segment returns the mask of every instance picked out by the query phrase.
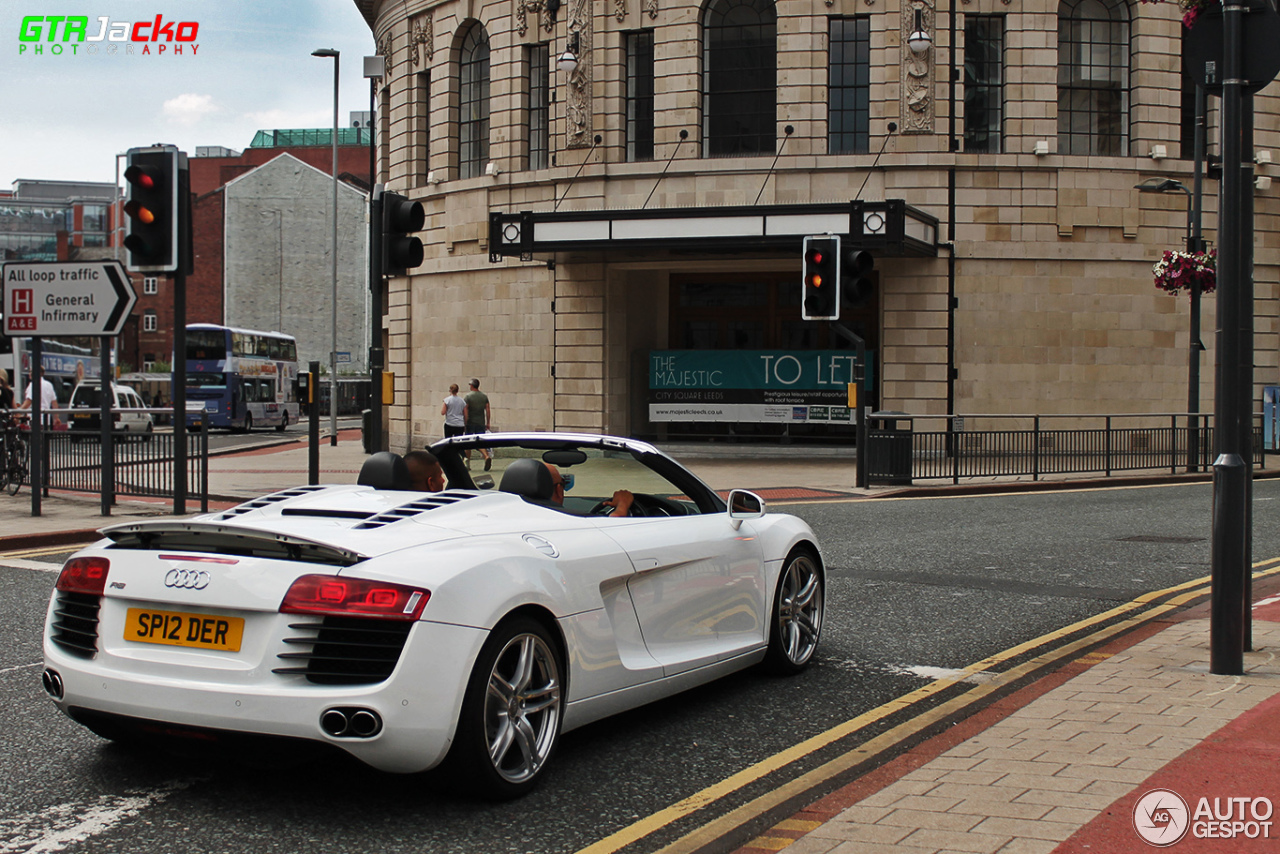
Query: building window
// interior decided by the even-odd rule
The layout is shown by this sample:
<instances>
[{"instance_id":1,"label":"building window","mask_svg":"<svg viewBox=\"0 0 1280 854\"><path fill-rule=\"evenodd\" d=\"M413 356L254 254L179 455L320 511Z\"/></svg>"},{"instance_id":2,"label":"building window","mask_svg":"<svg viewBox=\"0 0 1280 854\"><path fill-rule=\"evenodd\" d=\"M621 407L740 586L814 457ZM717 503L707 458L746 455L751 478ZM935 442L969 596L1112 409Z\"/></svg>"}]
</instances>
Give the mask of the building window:
<instances>
[{"instance_id":1,"label":"building window","mask_svg":"<svg viewBox=\"0 0 1280 854\"><path fill-rule=\"evenodd\" d=\"M706 9L703 19L703 84L705 153L710 157L774 153L776 132L776 11L771 0L712 0Z\"/></svg>"},{"instance_id":2,"label":"building window","mask_svg":"<svg viewBox=\"0 0 1280 854\"><path fill-rule=\"evenodd\" d=\"M627 160L631 162L653 160L654 153L654 30L640 30L624 34L626 50L626 134Z\"/></svg>"},{"instance_id":3,"label":"building window","mask_svg":"<svg viewBox=\"0 0 1280 854\"><path fill-rule=\"evenodd\" d=\"M153 295L158 294L158 277L144 277L143 282L143 291L144 295Z\"/></svg>"},{"instance_id":4,"label":"building window","mask_svg":"<svg viewBox=\"0 0 1280 854\"><path fill-rule=\"evenodd\" d=\"M156 332L158 328L157 313L153 310L144 311L142 330L144 332Z\"/></svg>"},{"instance_id":5,"label":"building window","mask_svg":"<svg viewBox=\"0 0 1280 854\"><path fill-rule=\"evenodd\" d=\"M550 90L549 59L549 45L544 43L528 47L529 91L529 120L528 169L546 169L549 165L550 136L549 113Z\"/></svg>"},{"instance_id":6,"label":"building window","mask_svg":"<svg viewBox=\"0 0 1280 854\"><path fill-rule=\"evenodd\" d=\"M870 43L870 19L867 15L847 18L832 18L829 22L828 63L828 153L866 153L869 147Z\"/></svg>"},{"instance_id":7,"label":"building window","mask_svg":"<svg viewBox=\"0 0 1280 854\"><path fill-rule=\"evenodd\" d=\"M416 106L413 118L413 129L414 147L413 156L414 162L412 166L417 186L424 186L430 166L430 120L431 76L429 70L415 74L415 94ZM384 125L383 134L387 132Z\"/></svg>"},{"instance_id":8,"label":"building window","mask_svg":"<svg viewBox=\"0 0 1280 854\"><path fill-rule=\"evenodd\" d=\"M459 174L462 179L483 175L489 156L489 122L490 56L488 34L479 23L474 23L468 31L462 44L460 70Z\"/></svg>"},{"instance_id":9,"label":"building window","mask_svg":"<svg viewBox=\"0 0 1280 854\"><path fill-rule=\"evenodd\" d=\"M975 15L965 14L964 79L964 148L965 152L998 153L1003 152L1005 18L1001 15Z\"/></svg>"},{"instance_id":10,"label":"building window","mask_svg":"<svg viewBox=\"0 0 1280 854\"><path fill-rule=\"evenodd\" d=\"M1128 78L1130 49L1128 16L1125 4L1119 0L1063 0L1059 5L1058 118L1060 154L1122 156L1127 152Z\"/></svg>"}]
</instances>

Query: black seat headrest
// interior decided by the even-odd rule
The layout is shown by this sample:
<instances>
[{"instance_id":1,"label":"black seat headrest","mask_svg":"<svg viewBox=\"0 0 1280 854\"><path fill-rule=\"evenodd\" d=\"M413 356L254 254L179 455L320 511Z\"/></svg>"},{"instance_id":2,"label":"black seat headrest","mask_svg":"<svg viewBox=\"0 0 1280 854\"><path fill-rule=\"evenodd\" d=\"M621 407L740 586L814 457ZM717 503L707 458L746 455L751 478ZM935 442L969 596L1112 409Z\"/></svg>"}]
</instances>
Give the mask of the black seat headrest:
<instances>
[{"instance_id":1,"label":"black seat headrest","mask_svg":"<svg viewBox=\"0 0 1280 854\"><path fill-rule=\"evenodd\" d=\"M412 483L410 473L406 463L400 455L385 451L372 454L363 464L356 483L382 490L412 490Z\"/></svg>"},{"instance_id":2,"label":"black seat headrest","mask_svg":"<svg viewBox=\"0 0 1280 854\"><path fill-rule=\"evenodd\" d=\"M550 501L555 485L550 472L546 466L538 460L530 458L521 458L509 464L503 474L499 490L503 492L517 494L530 499L541 501Z\"/></svg>"}]
</instances>

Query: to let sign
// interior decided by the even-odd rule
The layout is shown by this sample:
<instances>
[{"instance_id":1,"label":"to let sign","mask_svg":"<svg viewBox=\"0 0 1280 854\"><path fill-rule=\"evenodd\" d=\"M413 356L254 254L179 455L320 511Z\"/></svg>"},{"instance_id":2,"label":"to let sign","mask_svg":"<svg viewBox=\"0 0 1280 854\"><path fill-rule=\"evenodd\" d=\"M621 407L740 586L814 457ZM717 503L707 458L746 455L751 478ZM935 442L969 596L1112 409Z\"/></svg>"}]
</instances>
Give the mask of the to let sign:
<instances>
[{"instance_id":1,"label":"to let sign","mask_svg":"<svg viewBox=\"0 0 1280 854\"><path fill-rule=\"evenodd\" d=\"M0 279L3 283L3 334L10 336L35 337L84 336L114 336L120 333L137 299L123 264L114 260L81 262L12 262L2 265Z\"/></svg>"}]
</instances>

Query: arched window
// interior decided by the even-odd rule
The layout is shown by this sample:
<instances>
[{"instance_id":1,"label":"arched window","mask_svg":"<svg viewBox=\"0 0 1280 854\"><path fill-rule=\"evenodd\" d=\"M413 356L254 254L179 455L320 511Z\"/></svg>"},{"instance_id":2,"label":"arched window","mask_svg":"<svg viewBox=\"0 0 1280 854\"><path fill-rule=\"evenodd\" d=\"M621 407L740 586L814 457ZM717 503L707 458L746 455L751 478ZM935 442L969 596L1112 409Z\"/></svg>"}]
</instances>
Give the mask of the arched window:
<instances>
[{"instance_id":1,"label":"arched window","mask_svg":"<svg viewBox=\"0 0 1280 854\"><path fill-rule=\"evenodd\" d=\"M712 156L771 154L776 149L776 11L772 0L710 0L703 17L703 82L705 155Z\"/></svg>"},{"instance_id":2,"label":"arched window","mask_svg":"<svg viewBox=\"0 0 1280 854\"><path fill-rule=\"evenodd\" d=\"M1130 51L1129 18L1124 0L1062 0L1059 5L1058 118L1060 154L1122 156L1128 152L1129 66Z\"/></svg>"},{"instance_id":3,"label":"arched window","mask_svg":"<svg viewBox=\"0 0 1280 854\"><path fill-rule=\"evenodd\" d=\"M459 108L459 178L468 178L482 175L489 157L489 137L490 53L488 36L483 26L477 22L472 25L463 39L460 55Z\"/></svg>"}]
</instances>

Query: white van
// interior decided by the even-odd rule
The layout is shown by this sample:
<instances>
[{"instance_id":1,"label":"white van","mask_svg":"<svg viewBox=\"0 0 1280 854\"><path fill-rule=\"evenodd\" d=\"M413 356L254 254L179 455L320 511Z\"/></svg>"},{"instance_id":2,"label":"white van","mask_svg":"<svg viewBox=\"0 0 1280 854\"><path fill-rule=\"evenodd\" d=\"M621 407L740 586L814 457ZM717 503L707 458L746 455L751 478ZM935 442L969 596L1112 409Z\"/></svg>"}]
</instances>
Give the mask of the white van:
<instances>
[{"instance_id":1,"label":"white van","mask_svg":"<svg viewBox=\"0 0 1280 854\"><path fill-rule=\"evenodd\" d=\"M113 432L124 432L141 434L148 438L153 430L153 420L150 412L142 411L147 407L133 388L112 383L114 398L112 408ZM96 433L100 430L101 396L101 384L99 380L84 380L74 388L69 404L70 414L70 430Z\"/></svg>"}]
</instances>

